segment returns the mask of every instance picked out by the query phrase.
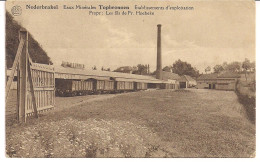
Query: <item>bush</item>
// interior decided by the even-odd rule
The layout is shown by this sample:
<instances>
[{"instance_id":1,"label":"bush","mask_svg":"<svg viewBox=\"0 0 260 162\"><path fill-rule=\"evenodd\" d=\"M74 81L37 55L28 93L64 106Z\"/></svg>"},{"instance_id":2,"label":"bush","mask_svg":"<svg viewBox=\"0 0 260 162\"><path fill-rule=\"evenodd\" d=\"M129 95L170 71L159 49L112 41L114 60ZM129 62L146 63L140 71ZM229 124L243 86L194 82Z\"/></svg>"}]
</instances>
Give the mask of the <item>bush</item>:
<instances>
[{"instance_id":1,"label":"bush","mask_svg":"<svg viewBox=\"0 0 260 162\"><path fill-rule=\"evenodd\" d=\"M238 97L239 102L242 104L246 111L246 114L249 120L254 124L255 124L256 114L256 101L254 96L248 96L250 95L240 93L240 91L238 90L236 90L236 93Z\"/></svg>"}]
</instances>

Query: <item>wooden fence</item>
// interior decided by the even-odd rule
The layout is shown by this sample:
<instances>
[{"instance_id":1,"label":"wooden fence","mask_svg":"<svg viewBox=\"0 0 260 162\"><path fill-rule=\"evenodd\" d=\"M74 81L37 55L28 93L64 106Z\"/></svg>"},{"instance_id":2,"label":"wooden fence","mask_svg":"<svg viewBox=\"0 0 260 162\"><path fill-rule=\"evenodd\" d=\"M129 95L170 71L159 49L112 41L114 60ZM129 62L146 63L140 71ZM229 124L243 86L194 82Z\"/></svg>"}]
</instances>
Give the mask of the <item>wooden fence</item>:
<instances>
[{"instance_id":1,"label":"wooden fence","mask_svg":"<svg viewBox=\"0 0 260 162\"><path fill-rule=\"evenodd\" d=\"M38 113L54 108L55 100L55 86L54 69L52 66L48 65L32 63L31 65L32 81L34 89L35 100L36 102L36 106ZM30 116L31 115L32 115L34 111L33 108L33 99L31 93L29 93L29 87L27 90L27 105L26 114ZM27 83L29 84L29 77Z\"/></svg>"},{"instance_id":2,"label":"wooden fence","mask_svg":"<svg viewBox=\"0 0 260 162\"><path fill-rule=\"evenodd\" d=\"M11 88L12 82L14 78L15 71L17 71L17 118L19 122L26 122L26 117L32 115L32 114L36 117L38 117L38 113L46 110L54 108L55 96L55 84L54 69L51 65L37 64L32 62L29 55L28 50L28 32L24 30L20 30L19 35L19 41L20 41L19 45L9 78L6 87L6 101L7 103L9 93Z\"/></svg>"}]
</instances>

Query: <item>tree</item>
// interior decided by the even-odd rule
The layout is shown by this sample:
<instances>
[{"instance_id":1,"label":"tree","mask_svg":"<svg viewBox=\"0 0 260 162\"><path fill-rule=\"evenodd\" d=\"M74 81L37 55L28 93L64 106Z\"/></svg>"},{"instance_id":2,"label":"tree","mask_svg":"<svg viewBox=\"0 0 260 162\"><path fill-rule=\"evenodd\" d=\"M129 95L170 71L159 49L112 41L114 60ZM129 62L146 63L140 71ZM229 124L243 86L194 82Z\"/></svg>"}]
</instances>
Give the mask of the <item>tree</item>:
<instances>
[{"instance_id":1,"label":"tree","mask_svg":"<svg viewBox=\"0 0 260 162\"><path fill-rule=\"evenodd\" d=\"M244 71L250 70L251 66L251 64L249 60L249 59L246 58L243 62L242 65L242 69L243 67Z\"/></svg>"},{"instance_id":2,"label":"tree","mask_svg":"<svg viewBox=\"0 0 260 162\"><path fill-rule=\"evenodd\" d=\"M146 65L139 64L138 63L137 68L136 70L133 66L133 69L135 69L133 72L133 74L147 75L148 73L148 66Z\"/></svg>"},{"instance_id":3,"label":"tree","mask_svg":"<svg viewBox=\"0 0 260 162\"><path fill-rule=\"evenodd\" d=\"M251 64L249 60L249 59L246 58L242 64L242 68L244 69L246 81L247 81L247 72L250 68L251 70Z\"/></svg>"},{"instance_id":4,"label":"tree","mask_svg":"<svg viewBox=\"0 0 260 162\"><path fill-rule=\"evenodd\" d=\"M255 71L255 61L251 62L250 68L251 67L250 71Z\"/></svg>"},{"instance_id":5,"label":"tree","mask_svg":"<svg viewBox=\"0 0 260 162\"><path fill-rule=\"evenodd\" d=\"M222 66L224 69L225 70L227 68L228 64L226 61L224 62L223 62Z\"/></svg>"},{"instance_id":6,"label":"tree","mask_svg":"<svg viewBox=\"0 0 260 162\"><path fill-rule=\"evenodd\" d=\"M207 75L207 72L211 71L211 67L209 66L205 68L205 72Z\"/></svg>"},{"instance_id":7,"label":"tree","mask_svg":"<svg viewBox=\"0 0 260 162\"><path fill-rule=\"evenodd\" d=\"M227 71L235 72L239 72L241 68L241 63L239 62L231 62L229 65L228 63L225 69Z\"/></svg>"},{"instance_id":8,"label":"tree","mask_svg":"<svg viewBox=\"0 0 260 162\"><path fill-rule=\"evenodd\" d=\"M156 70L152 72L151 75L156 75L157 70L156 72Z\"/></svg>"},{"instance_id":9,"label":"tree","mask_svg":"<svg viewBox=\"0 0 260 162\"><path fill-rule=\"evenodd\" d=\"M213 69L214 69L214 73L219 73L224 70L223 66L221 65L215 65Z\"/></svg>"},{"instance_id":10,"label":"tree","mask_svg":"<svg viewBox=\"0 0 260 162\"><path fill-rule=\"evenodd\" d=\"M94 67L92 67L93 70L97 70L96 66L94 64Z\"/></svg>"},{"instance_id":11,"label":"tree","mask_svg":"<svg viewBox=\"0 0 260 162\"><path fill-rule=\"evenodd\" d=\"M169 66L165 66L162 70L167 72L171 72L171 67Z\"/></svg>"},{"instance_id":12,"label":"tree","mask_svg":"<svg viewBox=\"0 0 260 162\"><path fill-rule=\"evenodd\" d=\"M186 62L180 60L180 59L174 62L176 63L173 63L172 68L172 72L180 75L187 75L197 78L199 75L199 71L195 68L192 67L191 64L190 64Z\"/></svg>"}]
</instances>

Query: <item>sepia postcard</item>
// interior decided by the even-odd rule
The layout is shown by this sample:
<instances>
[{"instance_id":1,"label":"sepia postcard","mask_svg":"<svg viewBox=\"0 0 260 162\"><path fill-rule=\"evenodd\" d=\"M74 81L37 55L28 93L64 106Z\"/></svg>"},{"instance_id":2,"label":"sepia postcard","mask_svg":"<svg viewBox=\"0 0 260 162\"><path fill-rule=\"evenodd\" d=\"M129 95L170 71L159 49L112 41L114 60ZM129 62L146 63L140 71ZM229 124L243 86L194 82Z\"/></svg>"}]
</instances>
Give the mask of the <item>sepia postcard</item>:
<instances>
[{"instance_id":1,"label":"sepia postcard","mask_svg":"<svg viewBox=\"0 0 260 162\"><path fill-rule=\"evenodd\" d=\"M256 158L256 121L255 28L255 2L251 0L159 0L155 1L137 0L87 0L70 1L66 0L53 1L43 0L7 0L5 16L5 76L6 80L5 85L5 153L7 158L181 158L228 158Z\"/></svg>"}]
</instances>

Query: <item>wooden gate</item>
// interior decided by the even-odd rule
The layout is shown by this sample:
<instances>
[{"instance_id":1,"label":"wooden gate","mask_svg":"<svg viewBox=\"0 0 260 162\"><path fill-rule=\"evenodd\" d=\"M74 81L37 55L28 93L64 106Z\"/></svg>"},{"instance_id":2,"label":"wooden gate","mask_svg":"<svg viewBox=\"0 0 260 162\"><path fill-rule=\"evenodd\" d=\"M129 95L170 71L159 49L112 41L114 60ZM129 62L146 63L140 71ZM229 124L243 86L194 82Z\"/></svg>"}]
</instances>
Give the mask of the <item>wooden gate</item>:
<instances>
[{"instance_id":1,"label":"wooden gate","mask_svg":"<svg viewBox=\"0 0 260 162\"><path fill-rule=\"evenodd\" d=\"M8 80L6 87L6 102L7 102L10 89L14 76L15 71L17 70L17 80L18 78L17 85L17 118L19 122L26 122L26 117L32 115L32 114L36 117L38 117L38 113L46 110L54 108L55 90L55 86L54 69L51 65L37 64L32 62L29 55L28 50L28 32L22 29L19 34L19 40L20 42L12 68L11 74Z\"/></svg>"},{"instance_id":2,"label":"wooden gate","mask_svg":"<svg viewBox=\"0 0 260 162\"><path fill-rule=\"evenodd\" d=\"M33 85L34 92L36 104L36 106L38 113L41 112L54 108L55 94L55 86L54 69L53 67L49 65L32 63L30 66L31 70L31 77ZM29 116L33 114L34 113L33 104L33 100L32 93L30 93L30 88L28 85L27 90L27 98L26 115ZM27 84L30 85L29 78L27 80Z\"/></svg>"}]
</instances>

